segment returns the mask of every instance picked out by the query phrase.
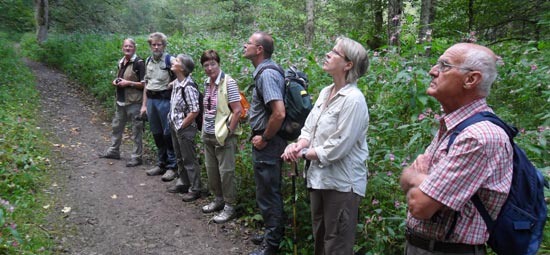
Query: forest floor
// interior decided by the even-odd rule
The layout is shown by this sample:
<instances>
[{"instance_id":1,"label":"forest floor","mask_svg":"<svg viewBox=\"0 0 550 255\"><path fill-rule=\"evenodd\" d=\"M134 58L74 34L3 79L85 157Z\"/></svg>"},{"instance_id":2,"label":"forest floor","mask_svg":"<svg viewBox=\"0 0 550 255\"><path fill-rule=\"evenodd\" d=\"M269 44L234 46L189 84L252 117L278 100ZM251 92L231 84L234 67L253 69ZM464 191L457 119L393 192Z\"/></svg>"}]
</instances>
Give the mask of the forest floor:
<instances>
[{"instance_id":1,"label":"forest floor","mask_svg":"<svg viewBox=\"0 0 550 255\"><path fill-rule=\"evenodd\" d=\"M126 135L121 150L123 159L117 160L98 158L98 153L104 151L110 143L111 121L95 99L84 91L81 86L69 80L64 74L41 63L26 60L27 65L33 70L40 95L40 104L41 126L52 145L52 186L43 188L51 195L50 205L54 212L48 216L49 226L56 240L56 251L60 254L81 254L85 255L130 254L134 255L149 254L191 254L195 255L208 254L246 254L257 247L249 241L249 231L245 230L234 220L224 224L217 224L211 221L212 214L203 214L200 208L209 202L209 198L203 198L190 203L184 203L179 195L166 192L166 188L174 183L165 183L160 180L160 176L148 177L144 171L153 167L153 152L145 150L144 165L131 168L125 166L131 150L131 143Z\"/></svg>"}]
</instances>

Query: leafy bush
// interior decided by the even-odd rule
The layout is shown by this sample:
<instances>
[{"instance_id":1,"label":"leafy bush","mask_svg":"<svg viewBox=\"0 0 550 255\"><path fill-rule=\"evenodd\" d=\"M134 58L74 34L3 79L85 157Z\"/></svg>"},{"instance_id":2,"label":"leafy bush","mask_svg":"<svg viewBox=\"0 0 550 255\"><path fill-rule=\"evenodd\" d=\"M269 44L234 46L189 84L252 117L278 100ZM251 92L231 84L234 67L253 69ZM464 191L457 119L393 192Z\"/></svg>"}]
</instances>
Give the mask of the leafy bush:
<instances>
[{"instance_id":1,"label":"leafy bush","mask_svg":"<svg viewBox=\"0 0 550 255\"><path fill-rule=\"evenodd\" d=\"M402 254L404 239L404 224L406 216L406 200L399 187L398 180L402 169L423 152L437 130L440 105L424 93L432 78L427 74L439 55L452 44L444 39L434 40L431 45L417 44L407 36L400 49L388 48L369 53L371 64L367 75L359 81L358 86L364 93L369 105L371 119L368 136L370 155L368 162L369 178L366 198L362 201L355 249L363 254ZM550 137L550 113L550 89L548 82L550 51L548 42L526 44L508 43L491 46L503 59L504 65L500 67L500 77L494 85L488 100L499 116L522 129L522 134L516 141L525 148L533 161L548 177L550 152L547 142ZM123 38L119 36L73 34L69 35L51 35L49 40L42 47L36 47L28 36L23 39L23 49L39 59L62 69L93 92L101 102L112 102L112 89L108 84L114 76L115 64L122 54L119 49ZM173 54L184 53L193 57L197 67L192 75L199 84L205 79L204 71L198 62L203 51L211 48L217 50L221 57L221 68L236 79L241 90L247 90L252 83L251 74L254 69L250 62L242 57L243 44L248 38L218 34L211 36L201 33L190 34L176 34L170 37L167 51ZM332 83L331 77L320 69L325 55L332 47L334 42L326 38L319 40L317 49L313 51L304 48L293 38L280 38L275 36L276 47L274 60L286 67L292 64L305 71L310 79L310 93L316 96L323 87ZM241 138L240 150L237 159L237 170L240 206L244 215L238 220L241 224L255 228L260 226L261 217L255 205L254 196L255 189L250 154L250 145L246 139L249 129ZM312 240L308 196L302 179L298 177L296 210L298 219L297 240L300 254L312 254ZM292 213L294 208L291 202L292 186L289 166L285 163L283 192L287 217L287 233L282 245L284 252L291 252L293 243ZM138 54L144 58L149 54L145 36L137 36ZM550 226L546 226L546 239L541 250L547 252L550 248ZM429 45L431 56L424 56Z\"/></svg>"},{"instance_id":2,"label":"leafy bush","mask_svg":"<svg viewBox=\"0 0 550 255\"><path fill-rule=\"evenodd\" d=\"M51 240L40 225L44 223L44 211L39 206L43 196L38 190L45 185L45 171L48 165L46 140L42 135L36 125L38 94L34 87L33 75L16 54L12 47L15 43L0 36L0 50L2 57L0 61L0 80L4 81L0 87L0 101L2 105L0 109L0 254L47 254L46 249L52 246Z\"/></svg>"}]
</instances>

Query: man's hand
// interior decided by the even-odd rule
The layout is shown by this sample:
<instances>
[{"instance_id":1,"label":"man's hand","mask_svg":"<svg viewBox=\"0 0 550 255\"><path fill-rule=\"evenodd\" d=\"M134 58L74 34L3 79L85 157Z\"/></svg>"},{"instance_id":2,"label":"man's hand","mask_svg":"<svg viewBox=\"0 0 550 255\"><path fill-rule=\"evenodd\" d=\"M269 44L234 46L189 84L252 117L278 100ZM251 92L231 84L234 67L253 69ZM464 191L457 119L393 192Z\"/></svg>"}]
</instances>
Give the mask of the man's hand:
<instances>
[{"instance_id":1,"label":"man's hand","mask_svg":"<svg viewBox=\"0 0 550 255\"><path fill-rule=\"evenodd\" d=\"M252 141L252 145L258 150L260 150L264 149L267 145L267 141L264 141L261 135L257 135L253 137L251 141Z\"/></svg>"},{"instance_id":2,"label":"man's hand","mask_svg":"<svg viewBox=\"0 0 550 255\"><path fill-rule=\"evenodd\" d=\"M414 187L418 187L420 184L427 176L429 168L429 157L424 154L420 154L411 165L403 170L400 180L400 184L403 191L407 194L408 190Z\"/></svg>"}]
</instances>

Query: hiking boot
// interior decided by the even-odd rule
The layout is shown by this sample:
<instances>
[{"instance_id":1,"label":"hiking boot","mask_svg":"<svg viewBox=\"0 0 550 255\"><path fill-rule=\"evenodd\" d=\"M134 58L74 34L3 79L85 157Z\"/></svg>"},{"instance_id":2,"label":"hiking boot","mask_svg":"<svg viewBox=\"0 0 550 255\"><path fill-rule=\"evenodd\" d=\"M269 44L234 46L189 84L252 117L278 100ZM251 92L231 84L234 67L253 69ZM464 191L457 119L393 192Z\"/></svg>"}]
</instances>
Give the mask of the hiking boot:
<instances>
[{"instance_id":1,"label":"hiking boot","mask_svg":"<svg viewBox=\"0 0 550 255\"><path fill-rule=\"evenodd\" d=\"M219 224L224 223L232 219L236 216L236 212L234 207L231 206L226 204L224 207L223 211L219 214L215 216L212 218L214 222Z\"/></svg>"},{"instance_id":2,"label":"hiking boot","mask_svg":"<svg viewBox=\"0 0 550 255\"><path fill-rule=\"evenodd\" d=\"M161 178L162 181L167 182L173 181L174 179L178 177L177 173L173 170L172 169L168 169Z\"/></svg>"},{"instance_id":3,"label":"hiking boot","mask_svg":"<svg viewBox=\"0 0 550 255\"><path fill-rule=\"evenodd\" d=\"M221 199L215 198L214 201L210 202L210 203L202 207L202 212L205 213L209 213L222 210L223 209L225 204L223 200L224 199Z\"/></svg>"},{"instance_id":4,"label":"hiking boot","mask_svg":"<svg viewBox=\"0 0 550 255\"><path fill-rule=\"evenodd\" d=\"M133 167L137 166L142 165L142 159L138 158L132 158L131 160L126 163L126 167Z\"/></svg>"},{"instance_id":5,"label":"hiking boot","mask_svg":"<svg viewBox=\"0 0 550 255\"><path fill-rule=\"evenodd\" d=\"M191 202L197 200L199 197L200 199L200 192L196 191L190 191L187 193L183 194L182 199L185 202Z\"/></svg>"},{"instance_id":6,"label":"hiking boot","mask_svg":"<svg viewBox=\"0 0 550 255\"><path fill-rule=\"evenodd\" d=\"M253 253L249 253L249 255L273 255L278 254L279 249L278 248L278 247L271 246L264 243L263 243L260 249L252 252Z\"/></svg>"},{"instance_id":7,"label":"hiking boot","mask_svg":"<svg viewBox=\"0 0 550 255\"><path fill-rule=\"evenodd\" d=\"M252 235L250 239L252 243L256 244L254 245L258 245L262 244L262 243L264 239L264 234L255 234L253 235Z\"/></svg>"},{"instance_id":8,"label":"hiking boot","mask_svg":"<svg viewBox=\"0 0 550 255\"><path fill-rule=\"evenodd\" d=\"M146 171L146 173L148 176L152 176L161 175L165 173L166 171L167 170L160 168L162 167L157 166L151 169Z\"/></svg>"},{"instance_id":9,"label":"hiking boot","mask_svg":"<svg viewBox=\"0 0 550 255\"><path fill-rule=\"evenodd\" d=\"M103 152L105 153L100 153L98 154L99 158L118 159L116 160L120 159L120 154L119 154L112 152Z\"/></svg>"},{"instance_id":10,"label":"hiking boot","mask_svg":"<svg viewBox=\"0 0 550 255\"><path fill-rule=\"evenodd\" d=\"M176 183L176 185L168 187L167 190L167 192L172 193L187 193L189 187L185 185L177 185Z\"/></svg>"}]
</instances>

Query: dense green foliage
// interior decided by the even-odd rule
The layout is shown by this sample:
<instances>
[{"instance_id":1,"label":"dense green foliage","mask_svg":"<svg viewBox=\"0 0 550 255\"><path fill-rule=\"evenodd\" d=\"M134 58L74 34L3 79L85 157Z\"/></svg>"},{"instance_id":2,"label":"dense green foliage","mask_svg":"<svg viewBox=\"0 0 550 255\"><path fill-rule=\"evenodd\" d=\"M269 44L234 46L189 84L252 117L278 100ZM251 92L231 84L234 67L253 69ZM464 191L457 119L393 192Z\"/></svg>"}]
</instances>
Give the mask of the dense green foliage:
<instances>
[{"instance_id":1,"label":"dense green foliage","mask_svg":"<svg viewBox=\"0 0 550 255\"><path fill-rule=\"evenodd\" d=\"M369 169L369 181L366 198L362 202L356 249L368 254L401 254L404 241L404 220L406 213L406 201L398 185L398 179L402 168L411 162L429 143L438 125L435 119L440 112L438 103L432 98L426 96L425 91L430 79L427 72L438 56L453 43L444 40L434 40L431 44L433 57L423 57L425 46L412 43L402 45L401 49L389 48L370 52L371 65L367 75L358 82L368 100L371 119L368 140L370 150ZM522 134L517 140L526 150L535 163L548 177L550 153L547 142L550 137L550 87L548 83L550 60L549 42L532 42L526 44L502 43L491 46L502 58L504 64L499 67L500 76L496 83L488 100L498 114L522 130ZM123 37L115 36L73 34L52 36L40 49L33 42L33 36L23 37L22 48L31 56L61 68L73 78L85 86L98 97L98 101L109 102L112 98L112 89L108 84L113 79L116 61L121 56L120 47ZM250 62L242 57L242 45L248 37L215 36L174 34L170 37L167 51L173 54L182 53L189 54L197 63L203 50L212 48L220 52L222 69L236 78L242 91L251 84L251 74L253 67ZM275 60L285 66L293 64L306 71L311 81L310 91L315 97L321 88L331 83L331 78L320 69L325 53L333 46L333 42L327 43L312 52L299 46L292 38L282 38L275 35L276 45ZM243 213L238 222L255 228L261 220L253 199L254 189L249 145L243 134L237 166L240 204ZM312 241L307 194L303 185L303 179L299 177L297 210L298 218L298 244L301 254L310 254ZM287 165L284 190L286 211L288 215L287 237L283 243L284 251L292 251L291 172ZM149 54L145 36L137 36L138 52L143 58ZM540 252L550 252L550 227L547 227L545 242ZM202 81L206 75L198 64L193 76L196 81Z\"/></svg>"},{"instance_id":2,"label":"dense green foliage","mask_svg":"<svg viewBox=\"0 0 550 255\"><path fill-rule=\"evenodd\" d=\"M0 53L2 57L0 61L0 78L3 82L0 86L0 234L0 254L45 254L46 249L52 245L48 232L43 228L45 211L42 207L44 194L43 188L47 179L49 147L45 144L46 138L41 134L41 130L36 126L38 94L36 90L32 74L16 54L12 47L14 43L5 39L7 35L0 33Z\"/></svg>"},{"instance_id":3,"label":"dense green foliage","mask_svg":"<svg viewBox=\"0 0 550 255\"><path fill-rule=\"evenodd\" d=\"M49 0L49 32L66 33L82 32L89 33L144 34L160 30L168 34L183 33L198 33L242 35L257 30L271 31L277 34L285 34L297 37L299 43L303 43L306 20L306 1L282 0L164 0L160 1L138 0L124 1L102 0ZM506 40L548 40L550 33L550 2L546 0L488 0L484 1L462 0L451 0L447 1L431 1L436 3L434 22L430 26L434 38L468 39L474 36L487 42L494 42ZM398 34L414 41L423 39L417 37L416 31L421 25L419 21L421 0L403 0L403 13L394 18L385 16L389 6L395 4L396 0L332 0L330 1L314 1L314 29L316 36L316 42L323 42L323 35L348 34L365 43L378 36L382 45L386 45L389 37L388 26L389 20L396 18L400 24L407 24ZM0 2L0 27L18 32L30 31L35 29L32 0L5 0ZM380 22L380 28L375 28L376 22Z\"/></svg>"},{"instance_id":4,"label":"dense green foliage","mask_svg":"<svg viewBox=\"0 0 550 255\"><path fill-rule=\"evenodd\" d=\"M25 32L32 31L34 28L34 11L32 7L33 0L2 0L0 3L0 10L2 10L0 13L0 31L6 31L6 30L20 33Z\"/></svg>"},{"instance_id":5,"label":"dense green foliage","mask_svg":"<svg viewBox=\"0 0 550 255\"><path fill-rule=\"evenodd\" d=\"M358 83L367 98L371 119L368 136L370 152L367 195L362 204L356 249L363 254L402 254L406 202L397 182L401 170L424 150L437 128L436 118L440 113L438 102L424 94L430 78L426 73L446 48L458 41L479 42L490 47L502 57L502 65L488 101L502 118L520 128L521 134L517 141L548 178L550 155L548 143L550 131L550 2L546 0L491 0L483 1L461 0L437 1L431 33L425 38L418 38L420 0L404 0L404 14L393 17L384 16L393 0L345 0L315 1L315 37L312 50L304 47L305 1L281 0L163 0L159 1L137 0L128 1L56 0L50 2L50 38L39 47L30 33L24 36L21 43L24 54L61 69L91 92L107 108L112 107L113 90L110 81L115 77L116 61L122 56L120 49L124 36L137 34L138 54L144 58L149 54L145 34L159 30L170 35L167 51L173 54L186 53L198 61L202 51L212 48L220 53L223 70L236 78L241 89L246 91L251 83L252 64L242 57L242 45L253 31L260 30L272 32L276 41L275 60L286 67L292 64L305 71L311 79L310 93L315 96L325 86L331 83L330 77L321 70L324 55L333 45L335 35L344 34L372 48L369 54L371 65L367 75ZM41 169L38 143L29 143L28 138L40 139L32 129L33 107L14 107L18 104L36 102L32 86L17 87L30 81L19 82L21 75L28 76L28 71L18 62L11 65L1 62L3 73L9 83L0 87L0 95L11 108L3 107L1 114L0 146L0 175L21 176L4 169L22 169L29 161L32 169ZM242 215L238 222L256 228L261 220L253 200L254 188L249 145L243 134L237 165L240 191L239 196ZM12 36L34 29L32 0L7 0L0 2L0 30L8 30L12 40L19 39ZM302 179L298 177L298 240L299 254L310 254L312 241L307 196ZM292 248L290 168L285 176L285 210L288 214L288 227L283 249L288 252ZM388 19L399 22L399 47L386 47L389 36ZM14 213L1 211L0 218L10 222L26 216L16 205ZM550 226L547 226L541 254L550 253ZM0 232L0 245L9 243L18 235ZM206 76L198 64L193 76L200 83ZM18 229L19 236L35 236L32 229ZM8 186L14 197L0 197L13 205L18 193ZM34 206L33 199L21 195L19 202ZM14 138L7 136L20 126L27 127ZM14 52L2 42L2 51L12 57ZM0 191L4 192L2 183L10 178L0 179ZM375 37L381 39L381 46L372 42ZM376 27L377 17L381 26Z\"/></svg>"}]
</instances>

